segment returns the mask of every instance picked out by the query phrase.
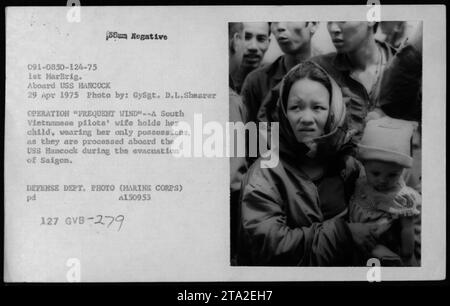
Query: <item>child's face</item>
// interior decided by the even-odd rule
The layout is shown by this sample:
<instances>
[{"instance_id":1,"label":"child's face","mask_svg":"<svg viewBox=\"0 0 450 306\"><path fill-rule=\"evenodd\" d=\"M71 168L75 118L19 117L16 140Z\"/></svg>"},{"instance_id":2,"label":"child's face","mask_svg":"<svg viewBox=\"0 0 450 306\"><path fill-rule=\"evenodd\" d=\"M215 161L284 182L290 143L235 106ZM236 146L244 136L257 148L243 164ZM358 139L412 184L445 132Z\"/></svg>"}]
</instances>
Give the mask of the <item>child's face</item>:
<instances>
[{"instance_id":1,"label":"child's face","mask_svg":"<svg viewBox=\"0 0 450 306\"><path fill-rule=\"evenodd\" d=\"M388 191L396 187L397 183L400 179L403 172L404 167L396 164L392 163L377 161L365 161L364 166L366 174L368 184L375 188L376 190L381 191Z\"/></svg>"}]
</instances>

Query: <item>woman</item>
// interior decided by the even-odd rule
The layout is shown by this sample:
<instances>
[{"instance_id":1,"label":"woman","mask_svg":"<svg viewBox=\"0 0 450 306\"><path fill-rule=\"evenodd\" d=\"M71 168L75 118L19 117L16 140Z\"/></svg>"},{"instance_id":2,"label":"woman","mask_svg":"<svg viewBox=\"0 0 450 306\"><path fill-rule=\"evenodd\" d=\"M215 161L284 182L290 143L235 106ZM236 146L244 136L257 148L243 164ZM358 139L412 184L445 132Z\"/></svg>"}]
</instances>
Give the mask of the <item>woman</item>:
<instances>
[{"instance_id":1,"label":"woman","mask_svg":"<svg viewBox=\"0 0 450 306\"><path fill-rule=\"evenodd\" d=\"M374 224L350 224L345 221L348 201L353 191L355 180L359 173L359 169L352 159L339 156L338 151L345 142L345 107L340 89L333 79L319 66L312 62L305 62L295 67L284 77L280 91L279 111L280 129L280 161L275 168L260 168L260 159L251 167L244 181L241 196L241 212L239 259L239 265L300 265L305 266L350 265L354 251L357 246L368 252L374 247L377 229Z\"/></svg>"}]
</instances>

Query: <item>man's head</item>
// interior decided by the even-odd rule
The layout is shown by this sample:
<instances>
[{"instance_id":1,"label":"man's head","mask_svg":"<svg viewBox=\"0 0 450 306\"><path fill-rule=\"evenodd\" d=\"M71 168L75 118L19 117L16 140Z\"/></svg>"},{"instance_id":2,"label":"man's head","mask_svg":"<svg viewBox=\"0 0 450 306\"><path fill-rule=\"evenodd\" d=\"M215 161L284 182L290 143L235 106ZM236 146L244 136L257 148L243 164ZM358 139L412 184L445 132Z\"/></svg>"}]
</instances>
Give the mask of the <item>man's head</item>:
<instances>
[{"instance_id":1,"label":"man's head","mask_svg":"<svg viewBox=\"0 0 450 306\"><path fill-rule=\"evenodd\" d=\"M295 55L303 52L306 48L310 48L311 39L314 33L317 29L318 22L274 22L272 25L272 30L283 53L291 55Z\"/></svg>"},{"instance_id":2,"label":"man's head","mask_svg":"<svg viewBox=\"0 0 450 306\"><path fill-rule=\"evenodd\" d=\"M245 68L249 68L254 69L259 67L264 56L269 47L270 41L270 23L266 22L246 22L248 23L243 23L244 27L244 41L245 47L242 64L241 65Z\"/></svg>"},{"instance_id":3,"label":"man's head","mask_svg":"<svg viewBox=\"0 0 450 306\"><path fill-rule=\"evenodd\" d=\"M228 23L229 39L229 73L231 74L235 72L239 67L242 61L244 51L243 38L242 40L243 30L243 23Z\"/></svg>"},{"instance_id":4,"label":"man's head","mask_svg":"<svg viewBox=\"0 0 450 306\"><path fill-rule=\"evenodd\" d=\"M345 53L352 52L356 50L362 46L369 40L374 38L374 33L376 30L378 23L374 22L360 21L346 21L342 22L328 22L327 27L333 43L338 53Z\"/></svg>"}]
</instances>

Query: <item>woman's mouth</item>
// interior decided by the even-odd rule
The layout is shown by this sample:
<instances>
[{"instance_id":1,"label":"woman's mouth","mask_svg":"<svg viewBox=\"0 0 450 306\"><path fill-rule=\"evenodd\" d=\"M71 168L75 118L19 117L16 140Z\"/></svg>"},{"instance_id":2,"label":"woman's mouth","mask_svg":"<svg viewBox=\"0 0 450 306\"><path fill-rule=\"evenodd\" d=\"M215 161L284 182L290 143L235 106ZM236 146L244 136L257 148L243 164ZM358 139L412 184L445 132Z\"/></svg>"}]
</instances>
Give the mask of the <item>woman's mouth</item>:
<instances>
[{"instance_id":1,"label":"woman's mouth","mask_svg":"<svg viewBox=\"0 0 450 306\"><path fill-rule=\"evenodd\" d=\"M301 129L296 131L298 131L298 133L305 135L314 135L316 134L316 130L314 129Z\"/></svg>"},{"instance_id":2,"label":"woman's mouth","mask_svg":"<svg viewBox=\"0 0 450 306\"><path fill-rule=\"evenodd\" d=\"M305 133L315 132L315 129L313 128L302 128L297 130L300 132Z\"/></svg>"}]
</instances>

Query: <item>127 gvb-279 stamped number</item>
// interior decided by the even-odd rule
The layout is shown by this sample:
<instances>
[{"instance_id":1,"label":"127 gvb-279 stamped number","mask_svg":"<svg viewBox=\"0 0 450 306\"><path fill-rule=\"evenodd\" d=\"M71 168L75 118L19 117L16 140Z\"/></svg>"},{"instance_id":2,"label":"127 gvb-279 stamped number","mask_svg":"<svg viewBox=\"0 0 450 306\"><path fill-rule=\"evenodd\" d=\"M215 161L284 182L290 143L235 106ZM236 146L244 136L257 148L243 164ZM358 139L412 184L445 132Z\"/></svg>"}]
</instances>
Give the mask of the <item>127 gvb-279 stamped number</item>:
<instances>
[{"instance_id":1,"label":"127 gvb-279 stamped number","mask_svg":"<svg viewBox=\"0 0 450 306\"><path fill-rule=\"evenodd\" d=\"M41 221L40 225L51 226L56 226L60 224L63 224L67 226L85 225L88 224L105 226L107 228L114 227L118 231L120 231L125 219L125 215L117 215L113 216L103 215L99 214L94 216L72 216L60 218L61 217L41 217ZM62 222L58 222L61 218Z\"/></svg>"}]
</instances>

